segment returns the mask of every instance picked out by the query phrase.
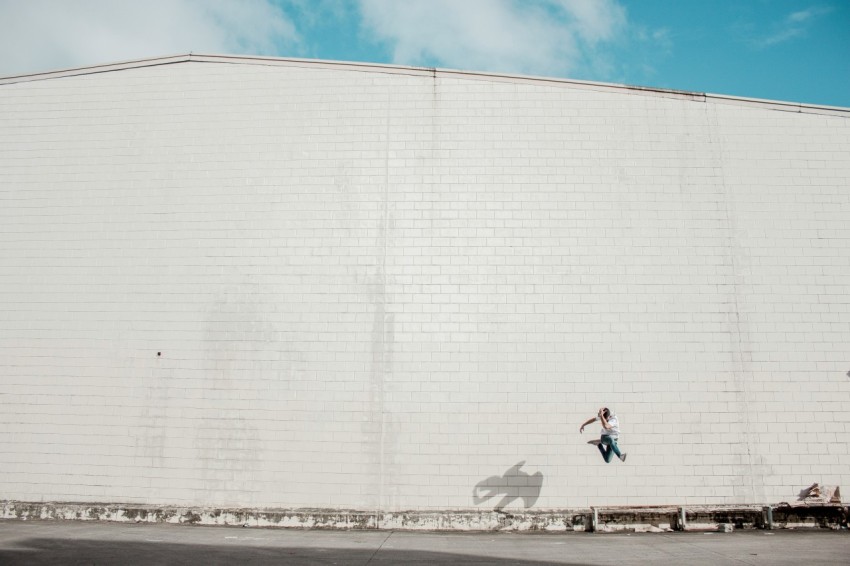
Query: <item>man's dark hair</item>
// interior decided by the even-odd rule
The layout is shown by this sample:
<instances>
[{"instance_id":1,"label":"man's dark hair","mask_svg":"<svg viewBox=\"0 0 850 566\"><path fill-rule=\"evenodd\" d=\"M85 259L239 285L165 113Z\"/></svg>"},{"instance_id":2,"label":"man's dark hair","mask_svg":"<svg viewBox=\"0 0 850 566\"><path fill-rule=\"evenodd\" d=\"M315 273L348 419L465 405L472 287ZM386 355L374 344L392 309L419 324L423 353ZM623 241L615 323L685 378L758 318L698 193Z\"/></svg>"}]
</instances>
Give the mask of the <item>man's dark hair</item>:
<instances>
[{"instance_id":1,"label":"man's dark hair","mask_svg":"<svg viewBox=\"0 0 850 566\"><path fill-rule=\"evenodd\" d=\"M610 412L608 408L604 408L603 411L603 415L607 420L610 416Z\"/></svg>"}]
</instances>

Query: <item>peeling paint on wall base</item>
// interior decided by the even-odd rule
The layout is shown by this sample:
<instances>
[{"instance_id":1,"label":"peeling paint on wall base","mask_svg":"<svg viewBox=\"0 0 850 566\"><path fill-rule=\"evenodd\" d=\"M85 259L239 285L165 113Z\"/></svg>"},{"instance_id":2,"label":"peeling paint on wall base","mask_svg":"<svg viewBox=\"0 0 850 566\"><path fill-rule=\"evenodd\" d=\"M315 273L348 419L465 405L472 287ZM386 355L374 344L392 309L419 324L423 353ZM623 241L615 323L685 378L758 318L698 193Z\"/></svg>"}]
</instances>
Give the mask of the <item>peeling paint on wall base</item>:
<instances>
[{"instance_id":1,"label":"peeling paint on wall base","mask_svg":"<svg viewBox=\"0 0 850 566\"><path fill-rule=\"evenodd\" d=\"M3 501L1 520L67 520L186 524L275 528L356 530L484 531L556 533L563 532L667 532L675 530L729 532L736 529L771 528L820 528L847 529L850 508L838 504L801 507L719 506L686 508L687 524L683 526L679 518L682 507L611 507L588 509L539 511L511 513L499 511L386 512L382 513L348 510L312 509L276 510L189 508L137 505ZM772 521L768 523L765 513L768 508L771 512Z\"/></svg>"}]
</instances>

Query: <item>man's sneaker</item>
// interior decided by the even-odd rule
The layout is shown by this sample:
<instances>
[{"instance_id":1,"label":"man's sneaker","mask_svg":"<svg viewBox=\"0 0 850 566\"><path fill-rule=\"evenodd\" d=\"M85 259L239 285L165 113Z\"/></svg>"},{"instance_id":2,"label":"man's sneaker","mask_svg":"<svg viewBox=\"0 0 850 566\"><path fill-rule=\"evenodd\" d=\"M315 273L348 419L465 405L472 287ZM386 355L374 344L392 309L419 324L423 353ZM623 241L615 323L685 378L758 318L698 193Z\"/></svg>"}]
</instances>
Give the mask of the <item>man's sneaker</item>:
<instances>
[{"instance_id":1,"label":"man's sneaker","mask_svg":"<svg viewBox=\"0 0 850 566\"><path fill-rule=\"evenodd\" d=\"M587 442L589 444L595 445L599 445L601 442L602 441L598 439L594 439Z\"/></svg>"},{"instance_id":2,"label":"man's sneaker","mask_svg":"<svg viewBox=\"0 0 850 566\"><path fill-rule=\"evenodd\" d=\"M622 462L624 462L626 461L627 453L623 453L620 458Z\"/></svg>"}]
</instances>

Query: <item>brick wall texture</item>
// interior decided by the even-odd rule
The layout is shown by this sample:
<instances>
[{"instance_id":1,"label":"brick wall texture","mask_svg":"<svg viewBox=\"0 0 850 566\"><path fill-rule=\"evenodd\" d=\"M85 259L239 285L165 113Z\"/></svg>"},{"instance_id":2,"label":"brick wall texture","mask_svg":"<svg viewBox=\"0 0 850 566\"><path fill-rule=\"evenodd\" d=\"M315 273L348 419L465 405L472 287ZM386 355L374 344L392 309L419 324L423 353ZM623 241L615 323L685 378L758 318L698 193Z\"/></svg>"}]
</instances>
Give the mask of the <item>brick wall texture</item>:
<instances>
[{"instance_id":1,"label":"brick wall texture","mask_svg":"<svg viewBox=\"0 0 850 566\"><path fill-rule=\"evenodd\" d=\"M505 507L547 509L608 505L766 503L791 501L812 482L850 487L850 114L810 108L788 113L766 104L588 85L396 69L208 60L123 68L0 85L0 499L193 505L421 510ZM579 425L604 405L619 415L627 461L606 464L589 441L600 434L596 423L579 435Z\"/></svg>"}]
</instances>

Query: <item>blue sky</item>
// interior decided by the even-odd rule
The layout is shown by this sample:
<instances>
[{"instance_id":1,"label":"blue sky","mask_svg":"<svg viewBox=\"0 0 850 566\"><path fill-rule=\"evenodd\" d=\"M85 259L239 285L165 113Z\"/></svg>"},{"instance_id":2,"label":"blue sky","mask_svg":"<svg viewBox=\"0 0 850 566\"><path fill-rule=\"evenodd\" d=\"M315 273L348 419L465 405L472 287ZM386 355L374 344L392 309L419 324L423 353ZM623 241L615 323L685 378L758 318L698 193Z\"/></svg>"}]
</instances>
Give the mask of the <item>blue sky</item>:
<instances>
[{"instance_id":1,"label":"blue sky","mask_svg":"<svg viewBox=\"0 0 850 566\"><path fill-rule=\"evenodd\" d=\"M242 54L371 62L558 77L819 104L850 107L850 0L263 0L0 0L0 76L20 74L178 53Z\"/></svg>"}]
</instances>

